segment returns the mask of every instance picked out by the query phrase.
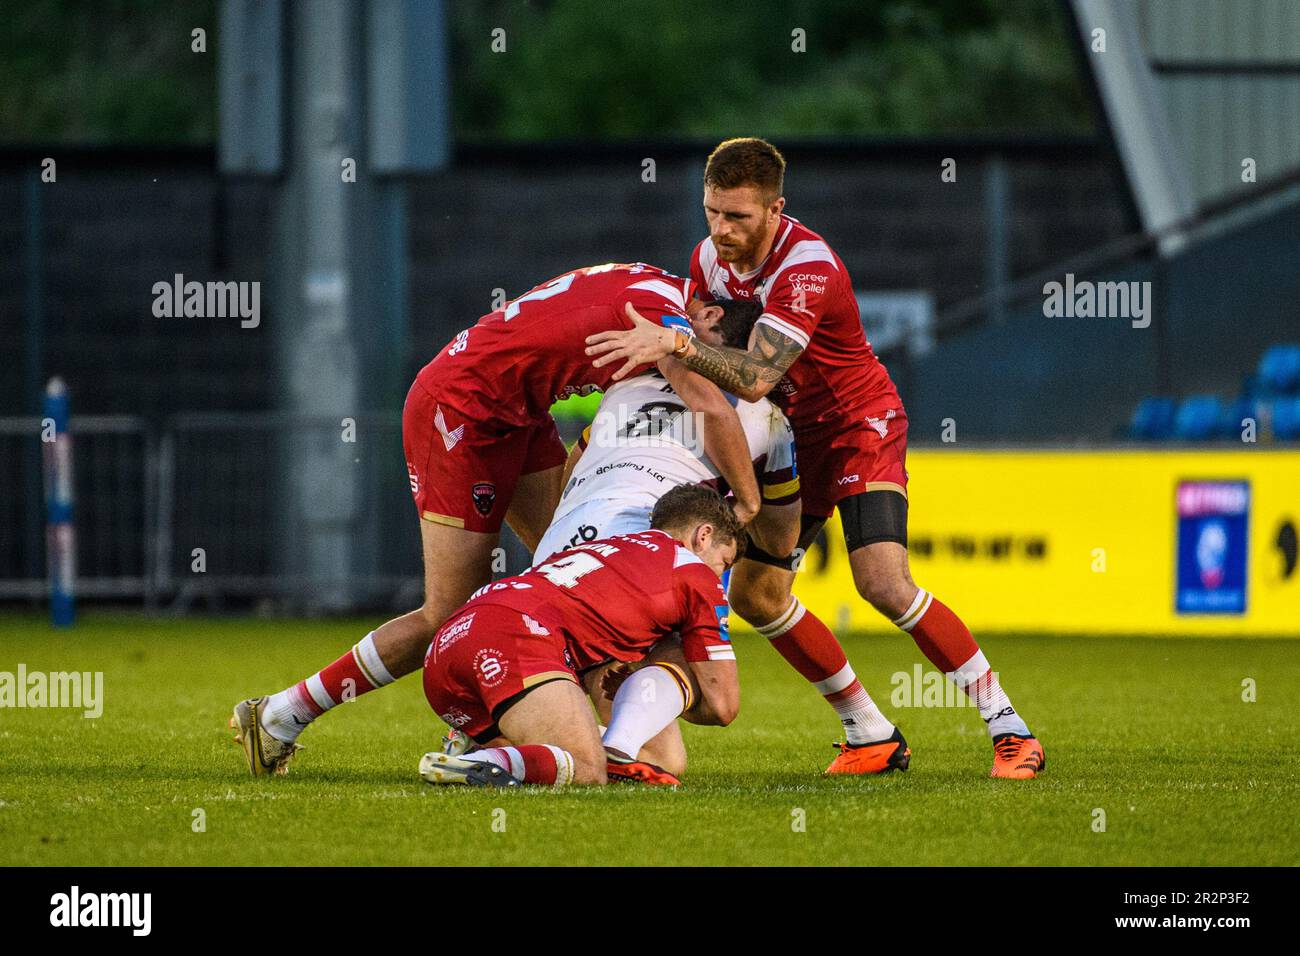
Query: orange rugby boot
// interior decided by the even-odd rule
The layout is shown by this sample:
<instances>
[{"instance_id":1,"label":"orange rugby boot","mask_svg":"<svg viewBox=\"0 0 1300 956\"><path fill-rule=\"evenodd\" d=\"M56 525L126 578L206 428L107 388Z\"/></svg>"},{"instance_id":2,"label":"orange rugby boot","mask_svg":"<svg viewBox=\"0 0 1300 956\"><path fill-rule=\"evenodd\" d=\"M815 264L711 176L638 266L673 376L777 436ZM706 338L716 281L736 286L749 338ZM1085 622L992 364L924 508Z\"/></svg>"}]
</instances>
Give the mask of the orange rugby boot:
<instances>
[{"instance_id":1,"label":"orange rugby boot","mask_svg":"<svg viewBox=\"0 0 1300 956\"><path fill-rule=\"evenodd\" d=\"M660 767L643 761L627 760L621 756L617 757L607 752L607 777L610 783L636 783L655 786L680 786L679 778Z\"/></svg>"},{"instance_id":2,"label":"orange rugby boot","mask_svg":"<svg viewBox=\"0 0 1300 956\"><path fill-rule=\"evenodd\" d=\"M1007 733L994 736L993 741L995 756L990 773L991 778L1026 779L1035 777L1045 766L1045 756L1043 747L1035 737Z\"/></svg>"},{"instance_id":3,"label":"orange rugby boot","mask_svg":"<svg viewBox=\"0 0 1300 956\"><path fill-rule=\"evenodd\" d=\"M825 775L847 774L864 775L885 773L895 770L906 771L909 766L911 751L897 726L892 736L886 740L857 745L842 743L836 745L841 751L824 772Z\"/></svg>"}]
</instances>

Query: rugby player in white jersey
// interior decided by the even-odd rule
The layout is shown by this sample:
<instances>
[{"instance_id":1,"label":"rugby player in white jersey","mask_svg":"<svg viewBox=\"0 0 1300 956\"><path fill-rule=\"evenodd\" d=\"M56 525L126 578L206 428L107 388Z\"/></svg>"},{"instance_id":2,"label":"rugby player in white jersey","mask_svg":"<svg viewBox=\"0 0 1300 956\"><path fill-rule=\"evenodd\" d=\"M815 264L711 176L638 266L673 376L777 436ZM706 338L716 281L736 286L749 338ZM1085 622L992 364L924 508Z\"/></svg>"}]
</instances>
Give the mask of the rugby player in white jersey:
<instances>
[{"instance_id":1,"label":"rugby player in white jersey","mask_svg":"<svg viewBox=\"0 0 1300 956\"><path fill-rule=\"evenodd\" d=\"M654 369L608 387L593 421L571 451L563 475L564 491L552 522L535 551L535 566L558 552L613 535L645 532L657 500L678 485L704 484L726 494L726 484L704 450L700 424L666 380ZM640 666L606 663L581 674L605 730L609 778L652 784L676 784L687 763L677 718L689 711L694 694L680 649L671 639L660 642ZM766 552L788 554L796 547L800 524L800 501L793 435L784 414L764 397L753 403L733 398L762 494L762 507L745 530ZM699 340L743 349L763 308L757 301L722 299L692 316L692 325ZM635 667L636 680L621 688ZM723 639L728 639L725 619L720 623Z\"/></svg>"},{"instance_id":2,"label":"rugby player in white jersey","mask_svg":"<svg viewBox=\"0 0 1300 956\"><path fill-rule=\"evenodd\" d=\"M570 453L563 475L563 492L550 525L537 546L534 564L561 550L611 535L645 531L655 502L670 489L681 484L705 484L727 494L726 483L704 450L700 421L662 376L653 369L608 387L594 419ZM756 543L785 548L784 554L795 548L799 523L799 489L792 432L784 415L766 398L750 402L733 399L762 491L762 509L747 529ZM700 340L720 345L745 344L762 308L756 301L725 300L705 307L691 322Z\"/></svg>"}]
</instances>

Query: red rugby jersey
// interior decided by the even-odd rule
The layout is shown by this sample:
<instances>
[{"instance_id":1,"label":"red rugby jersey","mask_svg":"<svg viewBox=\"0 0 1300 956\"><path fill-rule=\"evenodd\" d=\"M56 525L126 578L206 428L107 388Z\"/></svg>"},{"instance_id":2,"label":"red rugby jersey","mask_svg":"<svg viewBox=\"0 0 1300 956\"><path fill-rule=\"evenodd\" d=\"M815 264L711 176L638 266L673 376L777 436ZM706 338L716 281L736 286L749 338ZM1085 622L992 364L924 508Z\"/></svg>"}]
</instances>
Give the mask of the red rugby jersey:
<instances>
[{"instance_id":1,"label":"red rugby jersey","mask_svg":"<svg viewBox=\"0 0 1300 956\"><path fill-rule=\"evenodd\" d=\"M519 575L484 586L471 599L468 606L481 603L509 607L563 632L578 670L613 658L622 661L640 661L657 641L675 631L681 634L684 654L688 661L735 660L728 632L728 604L719 577L693 553L664 532L655 530L597 540L558 553L542 564Z\"/></svg>"},{"instance_id":2,"label":"red rugby jersey","mask_svg":"<svg viewBox=\"0 0 1300 956\"><path fill-rule=\"evenodd\" d=\"M690 331L686 308L690 294L689 281L653 266L637 263L601 265L574 270L540 285L481 318L474 326L456 335L416 377L432 394L444 396L461 412L479 421L521 426L543 419L554 401L607 388L621 363L615 362L596 369L585 352L587 336L605 330L631 328L623 307L629 302L647 319Z\"/></svg>"},{"instance_id":3,"label":"red rugby jersey","mask_svg":"<svg viewBox=\"0 0 1300 956\"><path fill-rule=\"evenodd\" d=\"M691 278L698 285L694 293L704 301L757 298L764 310L759 320L798 342L805 349L768 396L786 413L796 431L860 420L862 410L887 396L896 398L896 390L886 370L867 342L850 278L841 260L820 236L793 218L783 214L773 247L763 263L750 274L737 275L728 263L719 260L712 242L706 238L697 245L691 258Z\"/></svg>"}]
</instances>

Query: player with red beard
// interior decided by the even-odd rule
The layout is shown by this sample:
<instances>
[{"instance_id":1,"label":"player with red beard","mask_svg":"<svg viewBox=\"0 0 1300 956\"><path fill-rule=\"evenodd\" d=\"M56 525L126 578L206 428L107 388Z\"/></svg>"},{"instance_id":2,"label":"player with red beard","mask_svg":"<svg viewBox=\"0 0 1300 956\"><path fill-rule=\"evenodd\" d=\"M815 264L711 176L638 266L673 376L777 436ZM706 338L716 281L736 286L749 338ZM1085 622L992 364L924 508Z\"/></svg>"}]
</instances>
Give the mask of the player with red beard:
<instances>
[{"instance_id":1,"label":"player with red beard","mask_svg":"<svg viewBox=\"0 0 1300 956\"><path fill-rule=\"evenodd\" d=\"M691 295L691 281L641 263L603 265L570 271L509 302L454 337L416 377L403 410L403 440L410 483L420 520L425 576L424 606L381 625L327 667L275 694L239 702L230 721L254 775L285 772L302 730L326 711L418 669L435 632L475 589L490 580L492 555L506 520L532 552L550 523L559 495L566 453L548 409L555 400L602 389L611 382L611 370L595 370L583 354L584 339L595 331L629 327L624 308L630 305L668 327L690 330L689 313L708 309ZM700 417L705 448L734 491L736 515L743 524L759 510L759 494L746 439L735 411L717 387L678 363L662 361L659 367L680 397Z\"/></svg>"},{"instance_id":2,"label":"player with red beard","mask_svg":"<svg viewBox=\"0 0 1300 956\"><path fill-rule=\"evenodd\" d=\"M967 627L953 611L911 579L907 554L906 414L890 377L866 341L852 285L842 261L820 236L783 212L784 158L769 142L746 137L722 142L709 157L704 178L704 206L711 234L693 253L691 272L703 299L756 298L764 305L747 350L713 346L654 325L629 312L634 328L591 335L586 351L600 368L624 360L614 377L619 380L634 367L667 355L747 401L768 395L788 416L795 436L803 494L803 529L794 556L771 555L752 548L733 574L730 593L733 608L771 641L778 651L826 697L840 715L847 738L827 773L872 773L905 767L910 752L900 732L879 710L858 681L836 637L792 595L796 563L835 508L839 510L856 587L862 597L913 638L924 655L975 701L993 739L992 777L1033 778L1044 765L1044 750L1013 706Z\"/></svg>"}]
</instances>

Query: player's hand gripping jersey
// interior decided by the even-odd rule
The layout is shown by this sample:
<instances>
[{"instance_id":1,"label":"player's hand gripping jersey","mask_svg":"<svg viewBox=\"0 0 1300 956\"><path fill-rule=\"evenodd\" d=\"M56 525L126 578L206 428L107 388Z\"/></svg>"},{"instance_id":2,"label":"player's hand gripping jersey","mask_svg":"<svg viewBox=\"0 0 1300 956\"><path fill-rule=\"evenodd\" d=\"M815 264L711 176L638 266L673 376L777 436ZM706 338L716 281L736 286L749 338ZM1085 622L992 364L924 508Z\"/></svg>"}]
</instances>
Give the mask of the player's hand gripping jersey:
<instances>
[{"instance_id":1,"label":"player's hand gripping jersey","mask_svg":"<svg viewBox=\"0 0 1300 956\"><path fill-rule=\"evenodd\" d=\"M478 532L499 531L519 476L562 465L567 454L547 409L555 400L602 389L611 382L612 369L594 369L584 351L587 334L630 326L623 307L630 302L638 311L668 325L690 329L686 313L690 281L645 264L610 264L571 271L529 291L455 336L417 376L403 410L403 438L412 493L423 519Z\"/></svg>"},{"instance_id":2,"label":"player's hand gripping jersey","mask_svg":"<svg viewBox=\"0 0 1300 956\"><path fill-rule=\"evenodd\" d=\"M425 689L433 709L449 723L479 738L491 728L495 715L522 692L552 679L574 680L582 670L609 660L640 661L658 640L678 631L687 661L735 660L727 629L728 606L719 578L706 564L666 533L654 530L596 541L567 551L520 575L487 585L441 627L427 653L424 671Z\"/></svg>"},{"instance_id":3,"label":"player's hand gripping jersey","mask_svg":"<svg viewBox=\"0 0 1300 956\"><path fill-rule=\"evenodd\" d=\"M870 490L891 489L906 494L905 445L907 419L894 385L866 339L851 281L843 263L820 236L789 216L783 215L771 253L752 273L736 274L729 263L719 261L713 244L707 239L699 243L692 256L691 273L701 300L757 299L765 310L757 322L791 338L804 349L769 396L789 417L799 453L805 514L826 517L844 497Z\"/></svg>"},{"instance_id":4,"label":"player's hand gripping jersey","mask_svg":"<svg viewBox=\"0 0 1300 956\"><path fill-rule=\"evenodd\" d=\"M583 451L535 557L539 561L560 550L602 537L647 529L651 510L663 493L680 484L706 484L726 495L725 482L703 448L702 437L684 401L656 370L615 383L606 391L594 420L580 438ZM784 505L799 499L799 485L794 456L794 439L784 415L765 398L757 402L736 402L736 409L747 440L765 505Z\"/></svg>"}]
</instances>

